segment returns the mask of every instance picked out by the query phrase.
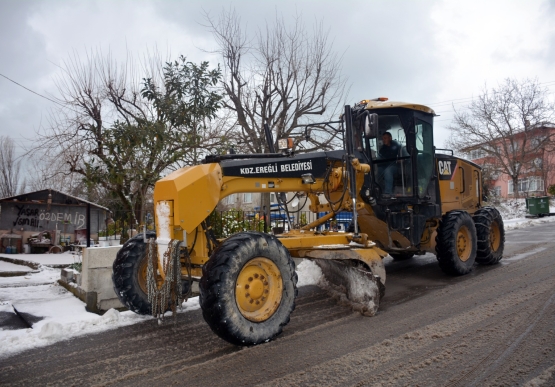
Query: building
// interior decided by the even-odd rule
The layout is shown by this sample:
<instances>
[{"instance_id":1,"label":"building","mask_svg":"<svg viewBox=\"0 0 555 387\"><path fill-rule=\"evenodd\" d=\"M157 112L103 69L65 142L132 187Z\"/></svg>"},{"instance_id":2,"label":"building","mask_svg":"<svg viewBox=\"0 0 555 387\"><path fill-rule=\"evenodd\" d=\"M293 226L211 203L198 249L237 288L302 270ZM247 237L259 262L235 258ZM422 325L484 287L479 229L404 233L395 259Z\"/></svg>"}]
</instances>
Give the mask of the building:
<instances>
[{"instance_id":1,"label":"building","mask_svg":"<svg viewBox=\"0 0 555 387\"><path fill-rule=\"evenodd\" d=\"M75 242L86 237L87 224L90 224L91 239L97 239L99 230L106 228L106 221L109 217L109 209L68 194L52 189L43 190L0 199L0 238L4 239L0 248L0 252L5 252L7 246L17 246L17 252L21 252L23 244L27 244L30 237L34 235L46 232L50 235L51 245L65 244ZM90 210L90 222L87 222L87 206Z\"/></svg>"},{"instance_id":2,"label":"building","mask_svg":"<svg viewBox=\"0 0 555 387\"><path fill-rule=\"evenodd\" d=\"M497 197L508 198L514 197L518 189L518 197L545 196L549 187L555 184L555 154L554 150L555 136L555 127L542 127L533 130L523 131L510 138L494 140L485 144L469 147L463 150L468 158L483 168L484 182ZM512 168L520 168L519 180L516 187L511 176L506 173L502 164L508 165ZM512 161L501 155L516 154Z\"/></svg>"}]
</instances>

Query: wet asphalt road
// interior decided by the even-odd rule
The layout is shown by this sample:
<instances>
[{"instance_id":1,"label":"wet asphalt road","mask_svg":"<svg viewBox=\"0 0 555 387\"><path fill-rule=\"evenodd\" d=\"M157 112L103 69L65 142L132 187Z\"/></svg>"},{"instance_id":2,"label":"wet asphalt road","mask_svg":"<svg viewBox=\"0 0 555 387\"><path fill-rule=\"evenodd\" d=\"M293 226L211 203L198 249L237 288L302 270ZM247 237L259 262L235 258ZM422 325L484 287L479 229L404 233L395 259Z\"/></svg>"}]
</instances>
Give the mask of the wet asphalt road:
<instances>
[{"instance_id":1,"label":"wet asphalt road","mask_svg":"<svg viewBox=\"0 0 555 387\"><path fill-rule=\"evenodd\" d=\"M388 274L386 293L378 314L371 318L363 317L340 305L319 288L312 286L301 288L291 321L277 340L263 345L247 348L234 347L215 336L204 322L200 310L178 315L178 323L159 326L152 321L95 335L86 336L25 352L0 361L0 384L19 385L190 385L205 386L263 385L302 386L325 385L479 386L486 385L555 385L555 222L507 232L504 258L501 264L491 267L477 266L471 274L463 277L447 277L439 270L434 256L428 255L403 262L385 261Z\"/></svg>"}]
</instances>

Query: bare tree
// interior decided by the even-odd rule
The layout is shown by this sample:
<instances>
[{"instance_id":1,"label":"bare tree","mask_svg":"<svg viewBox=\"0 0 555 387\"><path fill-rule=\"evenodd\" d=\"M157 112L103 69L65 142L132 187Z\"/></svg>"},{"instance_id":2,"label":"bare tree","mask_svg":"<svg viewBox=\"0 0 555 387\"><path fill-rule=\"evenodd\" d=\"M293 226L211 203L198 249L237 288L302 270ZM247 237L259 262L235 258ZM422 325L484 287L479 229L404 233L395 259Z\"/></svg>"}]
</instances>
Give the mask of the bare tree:
<instances>
[{"instance_id":1,"label":"bare tree","mask_svg":"<svg viewBox=\"0 0 555 387\"><path fill-rule=\"evenodd\" d=\"M249 39L246 28L235 11L231 9L221 13L218 18L206 17L209 29L217 42L217 52L221 55L223 63L223 87L227 97L223 104L236 114L237 128L234 144L242 151L257 153L266 153L270 150L265 137L264 124L268 124L276 140L293 136L297 150L306 151L331 149L340 134L326 127L313 126L307 142L302 134L304 125L316 121L328 121L339 116L341 109L337 109L344 97L345 81L341 76L340 57L334 51L329 36L322 23L317 23L310 32L300 17L292 18L289 23L277 15L272 23L268 23ZM260 209L270 209L270 194L261 194Z\"/></svg>"},{"instance_id":2,"label":"bare tree","mask_svg":"<svg viewBox=\"0 0 555 387\"><path fill-rule=\"evenodd\" d=\"M25 191L26 179L21 180L21 175L20 175L22 159L18 159L15 155L15 142L8 136L0 136L0 197L7 197L14 196Z\"/></svg>"},{"instance_id":3,"label":"bare tree","mask_svg":"<svg viewBox=\"0 0 555 387\"><path fill-rule=\"evenodd\" d=\"M533 169L539 173L539 175L544 183L543 190L542 194L548 194L548 190L549 188L548 184L555 181L555 154L553 147L550 149L544 149L539 156L533 162ZM555 133L555 128L551 130Z\"/></svg>"},{"instance_id":4,"label":"bare tree","mask_svg":"<svg viewBox=\"0 0 555 387\"><path fill-rule=\"evenodd\" d=\"M492 90L484 89L483 93L466 108L455 112L454 122L451 126L452 133L449 143L454 149L464 152L475 150L481 151L484 156L483 160L494 173L503 172L512 179L515 197L519 195L519 180L531 170L531 164L545 149L552 149L555 142L555 133L552 129L555 116L555 106L549 100L547 96L547 89L541 86L537 80L526 80L520 81L508 79Z\"/></svg>"},{"instance_id":5,"label":"bare tree","mask_svg":"<svg viewBox=\"0 0 555 387\"><path fill-rule=\"evenodd\" d=\"M223 85L226 95L225 106L235 112L239 131L239 140L250 152L261 153L268 152L263 125L268 124L275 134L277 139L297 135L296 144L305 139L299 135L306 123L326 120L339 114L337 108L343 97L345 82L341 75L340 58L334 51L328 34L321 23L315 25L312 31L308 31L300 17L294 18L289 26L282 17L276 17L272 24L266 23L265 28L258 31L253 39L249 39L240 18L234 10L223 11L216 20L207 15L208 26L218 45L217 52L222 55L224 72ZM327 130L314 132L309 143L305 145L306 151L329 148L338 133Z\"/></svg>"},{"instance_id":6,"label":"bare tree","mask_svg":"<svg viewBox=\"0 0 555 387\"><path fill-rule=\"evenodd\" d=\"M49 189L55 189L59 191L67 193L74 196L82 197L86 188L81 175L69 171L67 165L65 158L55 157L49 157L41 152L36 151L29 155L27 168L28 180L27 186L29 190L34 191Z\"/></svg>"},{"instance_id":7,"label":"bare tree","mask_svg":"<svg viewBox=\"0 0 555 387\"><path fill-rule=\"evenodd\" d=\"M221 97L216 89L220 76L219 68L210 70L207 62L196 65L181 57L175 62L164 62L156 55L145 58L140 69L131 59L119 64L109 56L101 53L90 53L84 61L76 54L64 64L64 72L56 79L59 95L59 103L65 107L52 114L49 126L40 134L38 147L45 155L46 159L62 160L64 167L61 172L79 175L88 188L88 195L98 186L119 200L125 212L130 213L130 221L135 224L143 218L148 191L162 175L181 165L198 163L203 154L211 152L225 143L225 134L218 132L219 127L210 126L210 121L215 118Z\"/></svg>"}]
</instances>

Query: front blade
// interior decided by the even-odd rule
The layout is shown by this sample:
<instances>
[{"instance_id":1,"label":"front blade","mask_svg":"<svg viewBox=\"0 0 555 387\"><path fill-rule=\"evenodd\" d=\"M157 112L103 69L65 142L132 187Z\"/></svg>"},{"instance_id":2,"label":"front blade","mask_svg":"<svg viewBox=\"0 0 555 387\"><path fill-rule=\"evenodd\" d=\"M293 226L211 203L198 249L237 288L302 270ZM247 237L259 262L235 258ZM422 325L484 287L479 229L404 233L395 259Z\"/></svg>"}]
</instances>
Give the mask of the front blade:
<instances>
[{"instance_id":1,"label":"front blade","mask_svg":"<svg viewBox=\"0 0 555 387\"><path fill-rule=\"evenodd\" d=\"M366 316L372 316L376 314L384 289L379 277L374 275L361 264L358 261L346 260L313 259L322 270L326 282L322 284L331 294L335 298L339 300L341 304L346 305Z\"/></svg>"}]
</instances>

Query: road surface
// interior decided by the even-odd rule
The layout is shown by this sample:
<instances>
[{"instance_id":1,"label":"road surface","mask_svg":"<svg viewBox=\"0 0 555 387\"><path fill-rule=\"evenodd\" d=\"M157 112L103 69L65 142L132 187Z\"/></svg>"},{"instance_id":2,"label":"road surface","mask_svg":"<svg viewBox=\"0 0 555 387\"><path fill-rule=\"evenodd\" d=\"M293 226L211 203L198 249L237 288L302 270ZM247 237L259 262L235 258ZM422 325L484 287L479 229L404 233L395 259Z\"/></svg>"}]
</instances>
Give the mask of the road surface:
<instances>
[{"instance_id":1,"label":"road surface","mask_svg":"<svg viewBox=\"0 0 555 387\"><path fill-rule=\"evenodd\" d=\"M161 326L152 321L95 335L86 336L25 352L0 361L0 384L21 385L122 385L139 386L166 385L225 386L256 385L279 386L391 386L510 386L514 385L555 386L555 226L548 223L507 232L505 254L501 264L491 267L477 266L471 275L456 278L443 275L431 254L403 262L387 261L387 290L378 314L372 318L362 316L339 304L318 287L311 286L300 288L296 309L282 335L275 341L254 347L240 348L224 342L211 332L198 311L178 315L178 323L167 322Z\"/></svg>"}]
</instances>

